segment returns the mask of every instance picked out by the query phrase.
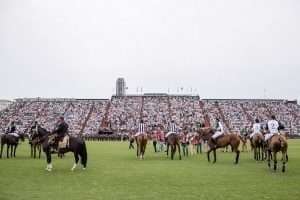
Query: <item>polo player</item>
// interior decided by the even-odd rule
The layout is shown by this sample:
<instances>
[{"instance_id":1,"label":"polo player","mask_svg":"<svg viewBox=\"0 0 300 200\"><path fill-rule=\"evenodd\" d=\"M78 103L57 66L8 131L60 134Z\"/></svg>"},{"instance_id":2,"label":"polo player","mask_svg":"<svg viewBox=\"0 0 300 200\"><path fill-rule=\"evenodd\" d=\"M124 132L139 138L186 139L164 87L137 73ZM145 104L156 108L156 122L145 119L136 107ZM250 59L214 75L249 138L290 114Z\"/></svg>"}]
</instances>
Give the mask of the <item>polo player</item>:
<instances>
[{"instance_id":1,"label":"polo player","mask_svg":"<svg viewBox=\"0 0 300 200\"><path fill-rule=\"evenodd\" d=\"M217 139L223 135L224 133L224 129L222 124L219 119L220 118L216 118L216 120L215 127L214 127L216 131L212 136L211 138L213 143L216 144Z\"/></svg>"},{"instance_id":2,"label":"polo player","mask_svg":"<svg viewBox=\"0 0 300 200\"><path fill-rule=\"evenodd\" d=\"M254 124L253 125L253 129L252 127L253 132L254 133L250 134L250 140L255 136L253 135L260 134L261 134L262 127L261 126L259 119L256 119Z\"/></svg>"},{"instance_id":3,"label":"polo player","mask_svg":"<svg viewBox=\"0 0 300 200\"><path fill-rule=\"evenodd\" d=\"M271 116L271 120L269 120L267 124L267 129L268 127L269 133L267 134L265 134L265 141L268 143L269 140L275 135L279 134L279 124L274 115Z\"/></svg>"}]
</instances>

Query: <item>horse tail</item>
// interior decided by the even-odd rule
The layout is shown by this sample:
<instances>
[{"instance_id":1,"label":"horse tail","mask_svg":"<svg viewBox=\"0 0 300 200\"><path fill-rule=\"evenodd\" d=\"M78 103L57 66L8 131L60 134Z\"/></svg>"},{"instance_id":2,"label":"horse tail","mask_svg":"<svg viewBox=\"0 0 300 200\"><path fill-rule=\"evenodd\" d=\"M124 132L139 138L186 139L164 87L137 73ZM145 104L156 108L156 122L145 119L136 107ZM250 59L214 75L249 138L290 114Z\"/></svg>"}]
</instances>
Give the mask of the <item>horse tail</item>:
<instances>
[{"instance_id":1,"label":"horse tail","mask_svg":"<svg viewBox=\"0 0 300 200\"><path fill-rule=\"evenodd\" d=\"M86 168L87 162L87 150L85 141L83 141L82 147L81 162L84 168Z\"/></svg>"}]
</instances>

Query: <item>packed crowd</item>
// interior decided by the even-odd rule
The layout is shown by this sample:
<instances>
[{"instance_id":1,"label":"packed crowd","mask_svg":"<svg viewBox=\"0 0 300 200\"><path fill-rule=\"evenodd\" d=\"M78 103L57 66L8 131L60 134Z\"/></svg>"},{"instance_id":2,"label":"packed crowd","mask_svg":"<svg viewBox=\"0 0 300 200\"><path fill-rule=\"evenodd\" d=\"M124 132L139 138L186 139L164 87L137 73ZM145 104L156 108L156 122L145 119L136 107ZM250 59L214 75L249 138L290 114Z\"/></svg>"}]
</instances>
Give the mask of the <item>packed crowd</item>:
<instances>
[{"instance_id":1,"label":"packed crowd","mask_svg":"<svg viewBox=\"0 0 300 200\"><path fill-rule=\"evenodd\" d=\"M205 103L206 112L210 114L210 119L212 120L218 117L223 120L227 130L238 131L242 129L250 129L255 119L259 119L264 125L269 120L271 115L275 115L278 120L285 126L287 132L291 134L298 134L300 131L299 105L293 102L287 102L283 100L206 100Z\"/></svg>"},{"instance_id":2,"label":"packed crowd","mask_svg":"<svg viewBox=\"0 0 300 200\"><path fill-rule=\"evenodd\" d=\"M174 120L176 124L179 128L187 128L194 131L199 125L208 124L214 124L214 119L219 118L224 123L225 130L234 131L241 131L241 129L250 129L256 117L265 123L274 113L278 120L285 125L287 131L291 134L300 134L300 107L294 102L289 102L282 100L202 100L197 96L178 96L164 95L162 96L133 96L117 97L113 96L111 100L78 100L74 99L64 100L43 99L29 100L20 100L16 101L0 112L0 132L5 132L10 121L15 121L19 132L26 132L35 120L49 131L55 127L58 116L63 115L70 128L69 130L70 134L83 134L91 137L97 135L100 130L105 128L111 130L118 135L125 135L136 132L141 119L144 121L147 131L151 131L158 127L164 132L168 131L170 121Z\"/></svg>"},{"instance_id":3,"label":"packed crowd","mask_svg":"<svg viewBox=\"0 0 300 200\"><path fill-rule=\"evenodd\" d=\"M17 126L18 132L27 132L32 125L36 121L44 128L50 131L54 129L56 125L59 116L64 116L65 120L69 125L69 133L76 135L83 131L92 132L96 132L100 126L100 123L103 117L105 109L104 108L107 102L108 101L100 101L78 100L38 100L34 101L19 101L9 106L6 110L1 111L0 118L0 131L4 133L8 125L11 121L15 122ZM89 120L86 119L89 117Z\"/></svg>"},{"instance_id":4,"label":"packed crowd","mask_svg":"<svg viewBox=\"0 0 300 200\"><path fill-rule=\"evenodd\" d=\"M155 126L159 126L166 130L167 126L167 125L170 120L169 101L168 97L165 96L159 97L148 96L143 98L144 100L143 99L144 106L143 104L142 118L147 127L151 128Z\"/></svg>"},{"instance_id":5,"label":"packed crowd","mask_svg":"<svg viewBox=\"0 0 300 200\"><path fill-rule=\"evenodd\" d=\"M112 97L111 104L108 113L108 123L111 129L117 131L125 130L130 131L134 131L138 125L138 124L140 117L140 113L142 109L142 97L138 96L134 96L130 97L126 96L127 97Z\"/></svg>"}]
</instances>

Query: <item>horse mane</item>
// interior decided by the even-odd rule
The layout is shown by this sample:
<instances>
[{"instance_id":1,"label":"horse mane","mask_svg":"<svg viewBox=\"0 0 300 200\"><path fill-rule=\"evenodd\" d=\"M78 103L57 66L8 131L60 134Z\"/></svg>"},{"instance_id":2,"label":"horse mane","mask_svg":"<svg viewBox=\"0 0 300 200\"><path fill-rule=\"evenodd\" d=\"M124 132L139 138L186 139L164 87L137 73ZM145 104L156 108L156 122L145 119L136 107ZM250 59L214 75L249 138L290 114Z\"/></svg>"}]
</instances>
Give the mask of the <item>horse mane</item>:
<instances>
[{"instance_id":1,"label":"horse mane","mask_svg":"<svg viewBox=\"0 0 300 200\"><path fill-rule=\"evenodd\" d=\"M201 128L197 131L199 136L204 140L208 140L210 137L210 136L214 134L214 129L211 127L204 127L202 128Z\"/></svg>"}]
</instances>

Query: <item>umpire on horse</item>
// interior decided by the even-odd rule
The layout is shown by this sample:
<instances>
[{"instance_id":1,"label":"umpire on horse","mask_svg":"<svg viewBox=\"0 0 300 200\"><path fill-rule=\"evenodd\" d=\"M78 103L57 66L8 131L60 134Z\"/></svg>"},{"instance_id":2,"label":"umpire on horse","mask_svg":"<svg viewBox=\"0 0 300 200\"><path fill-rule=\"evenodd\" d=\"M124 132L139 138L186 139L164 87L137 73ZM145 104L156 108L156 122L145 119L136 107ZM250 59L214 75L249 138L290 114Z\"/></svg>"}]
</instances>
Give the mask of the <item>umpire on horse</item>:
<instances>
[{"instance_id":1,"label":"umpire on horse","mask_svg":"<svg viewBox=\"0 0 300 200\"><path fill-rule=\"evenodd\" d=\"M60 116L58 122L57 126L52 133L52 134L56 134L56 140L58 143L58 153L60 149L67 148L68 146L68 130L69 126L68 125L65 121L63 116Z\"/></svg>"}]
</instances>

